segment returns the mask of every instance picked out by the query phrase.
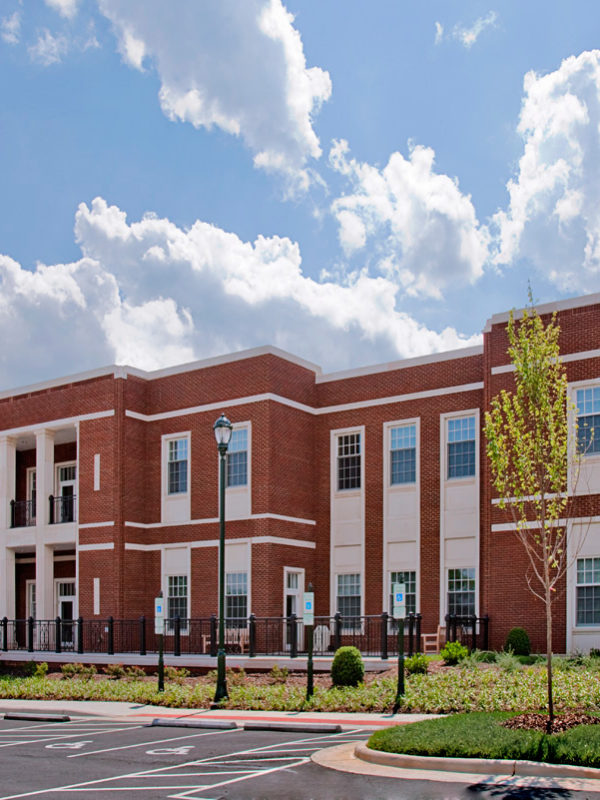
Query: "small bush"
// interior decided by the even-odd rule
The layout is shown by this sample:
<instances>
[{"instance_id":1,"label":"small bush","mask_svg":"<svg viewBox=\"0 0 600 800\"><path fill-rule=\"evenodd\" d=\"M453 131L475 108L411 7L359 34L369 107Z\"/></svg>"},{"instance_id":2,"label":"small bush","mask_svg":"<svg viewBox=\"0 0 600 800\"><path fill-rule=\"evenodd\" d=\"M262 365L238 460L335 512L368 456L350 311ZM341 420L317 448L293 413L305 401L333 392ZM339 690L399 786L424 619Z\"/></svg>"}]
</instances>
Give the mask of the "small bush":
<instances>
[{"instance_id":1,"label":"small bush","mask_svg":"<svg viewBox=\"0 0 600 800\"><path fill-rule=\"evenodd\" d=\"M592 659L600 659L600 649L596 648L591 648L589 652L589 657Z\"/></svg>"},{"instance_id":2,"label":"small bush","mask_svg":"<svg viewBox=\"0 0 600 800\"><path fill-rule=\"evenodd\" d=\"M275 664L271 670L269 674L270 679L273 684L285 684L289 675L289 670L287 666L280 667L278 664Z\"/></svg>"},{"instance_id":3,"label":"small bush","mask_svg":"<svg viewBox=\"0 0 600 800\"><path fill-rule=\"evenodd\" d=\"M92 664L90 665L86 665L76 662L71 663L66 663L61 666L61 671L64 678L75 678L77 677L86 680L90 680L97 672L96 666Z\"/></svg>"},{"instance_id":4,"label":"small bush","mask_svg":"<svg viewBox=\"0 0 600 800\"><path fill-rule=\"evenodd\" d=\"M47 662L37 662L33 675L37 678L41 678L46 677L49 669L49 666Z\"/></svg>"},{"instance_id":5,"label":"small bush","mask_svg":"<svg viewBox=\"0 0 600 800\"><path fill-rule=\"evenodd\" d=\"M529 656L531 652L531 646L529 636L523 627L513 627L508 634L504 646L504 650L507 651L511 650L516 656Z\"/></svg>"},{"instance_id":6,"label":"small bush","mask_svg":"<svg viewBox=\"0 0 600 800\"><path fill-rule=\"evenodd\" d=\"M108 664L103 669L104 673L108 676L110 680L118 680L124 677L126 673L124 668L122 664Z\"/></svg>"},{"instance_id":7,"label":"small bush","mask_svg":"<svg viewBox=\"0 0 600 800\"><path fill-rule=\"evenodd\" d=\"M246 679L246 675L245 671L242 667L236 668L226 667L226 680L234 686L242 685ZM218 678L218 672L216 668L208 672L206 676L209 680L216 683Z\"/></svg>"},{"instance_id":8,"label":"small bush","mask_svg":"<svg viewBox=\"0 0 600 800\"><path fill-rule=\"evenodd\" d=\"M190 677L190 672L185 668L177 668L173 666L168 665L164 667L164 677L166 681L174 683L183 684L185 678Z\"/></svg>"},{"instance_id":9,"label":"small bush","mask_svg":"<svg viewBox=\"0 0 600 800\"><path fill-rule=\"evenodd\" d=\"M429 660L426 655L418 653L407 658L404 663L406 672L410 674L426 674L428 670L428 666Z\"/></svg>"},{"instance_id":10,"label":"small bush","mask_svg":"<svg viewBox=\"0 0 600 800\"><path fill-rule=\"evenodd\" d=\"M503 672L513 672L521 669L522 665L519 657L515 656L513 652L509 650L498 654L496 660L497 665Z\"/></svg>"},{"instance_id":11,"label":"small bush","mask_svg":"<svg viewBox=\"0 0 600 800\"><path fill-rule=\"evenodd\" d=\"M443 649L441 650L440 654L443 660L446 665L455 665L468 656L468 649L459 642L447 642Z\"/></svg>"},{"instance_id":12,"label":"small bush","mask_svg":"<svg viewBox=\"0 0 600 800\"><path fill-rule=\"evenodd\" d=\"M130 666L125 668L125 676L127 680L131 681L141 679L146 677L146 673L145 670L138 666Z\"/></svg>"},{"instance_id":13,"label":"small bush","mask_svg":"<svg viewBox=\"0 0 600 800\"><path fill-rule=\"evenodd\" d=\"M489 663L487 664L495 663L497 659L497 654L495 651L481 650L476 649L471 653L470 657L473 661L481 663Z\"/></svg>"},{"instance_id":14,"label":"small bush","mask_svg":"<svg viewBox=\"0 0 600 800\"><path fill-rule=\"evenodd\" d=\"M350 646L345 646L340 648L336 651L331 668L331 678L333 686L357 686L364 678L364 666L360 652L357 648Z\"/></svg>"}]
</instances>

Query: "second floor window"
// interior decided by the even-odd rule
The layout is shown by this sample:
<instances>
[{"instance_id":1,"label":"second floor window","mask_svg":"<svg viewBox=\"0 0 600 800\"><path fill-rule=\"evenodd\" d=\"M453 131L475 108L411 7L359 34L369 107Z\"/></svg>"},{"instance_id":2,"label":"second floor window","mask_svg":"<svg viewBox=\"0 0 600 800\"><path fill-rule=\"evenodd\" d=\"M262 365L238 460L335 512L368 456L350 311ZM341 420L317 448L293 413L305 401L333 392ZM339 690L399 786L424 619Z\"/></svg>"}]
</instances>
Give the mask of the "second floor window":
<instances>
[{"instance_id":1,"label":"second floor window","mask_svg":"<svg viewBox=\"0 0 600 800\"><path fill-rule=\"evenodd\" d=\"M226 487L245 486L248 484L248 430L244 428L233 430L227 453L227 472Z\"/></svg>"},{"instance_id":2,"label":"second floor window","mask_svg":"<svg viewBox=\"0 0 600 800\"><path fill-rule=\"evenodd\" d=\"M391 437L390 446L390 481L391 485L415 483L416 479L416 425L411 424L392 428L390 432Z\"/></svg>"},{"instance_id":3,"label":"second floor window","mask_svg":"<svg viewBox=\"0 0 600 800\"><path fill-rule=\"evenodd\" d=\"M475 416L448 419L447 436L447 479L475 476L476 461L475 440Z\"/></svg>"},{"instance_id":4,"label":"second floor window","mask_svg":"<svg viewBox=\"0 0 600 800\"><path fill-rule=\"evenodd\" d=\"M337 443L337 491L353 489L359 489L361 486L361 433L353 433L338 436Z\"/></svg>"},{"instance_id":5,"label":"second floor window","mask_svg":"<svg viewBox=\"0 0 600 800\"><path fill-rule=\"evenodd\" d=\"M576 397L578 427L577 432L577 442L579 451L583 454L593 454L600 453L600 387L591 387L577 390Z\"/></svg>"},{"instance_id":6,"label":"second floor window","mask_svg":"<svg viewBox=\"0 0 600 800\"><path fill-rule=\"evenodd\" d=\"M184 438L182 439L176 439L168 441L168 495L187 493L188 483L188 440Z\"/></svg>"}]
</instances>

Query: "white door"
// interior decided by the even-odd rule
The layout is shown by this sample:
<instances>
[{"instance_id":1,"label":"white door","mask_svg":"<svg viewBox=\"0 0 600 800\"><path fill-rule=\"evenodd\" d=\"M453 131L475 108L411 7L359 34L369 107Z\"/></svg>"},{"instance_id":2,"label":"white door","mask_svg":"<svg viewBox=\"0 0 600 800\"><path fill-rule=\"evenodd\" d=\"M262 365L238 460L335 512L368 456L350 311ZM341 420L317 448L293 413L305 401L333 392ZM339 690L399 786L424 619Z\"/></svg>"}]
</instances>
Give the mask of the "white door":
<instances>
[{"instance_id":1,"label":"white door","mask_svg":"<svg viewBox=\"0 0 600 800\"><path fill-rule=\"evenodd\" d=\"M64 646L73 646L74 642L74 621L76 618L76 591L75 580L56 581L56 614L61 620L61 644Z\"/></svg>"},{"instance_id":2,"label":"white door","mask_svg":"<svg viewBox=\"0 0 600 800\"><path fill-rule=\"evenodd\" d=\"M302 597L304 589L304 571L288 568L284 568L284 615L286 620L294 613L299 620L297 646L299 651L303 649L303 627L301 618L302 610ZM291 646L287 621L284 625L284 634L285 648L289 650Z\"/></svg>"}]
</instances>

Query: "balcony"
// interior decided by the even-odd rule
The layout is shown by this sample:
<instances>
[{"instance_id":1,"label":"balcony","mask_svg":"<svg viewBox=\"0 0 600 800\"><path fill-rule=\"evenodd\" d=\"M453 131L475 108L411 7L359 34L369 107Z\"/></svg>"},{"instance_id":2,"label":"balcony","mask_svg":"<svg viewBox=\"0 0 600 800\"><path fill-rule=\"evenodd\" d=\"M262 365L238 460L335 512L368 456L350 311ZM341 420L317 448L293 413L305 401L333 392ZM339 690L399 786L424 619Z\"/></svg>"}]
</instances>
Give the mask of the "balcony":
<instances>
[{"instance_id":1,"label":"balcony","mask_svg":"<svg viewBox=\"0 0 600 800\"><path fill-rule=\"evenodd\" d=\"M16 528L32 526L36 525L36 505L34 499L21 501L11 500L10 504L11 512L11 528Z\"/></svg>"},{"instance_id":2,"label":"balcony","mask_svg":"<svg viewBox=\"0 0 600 800\"><path fill-rule=\"evenodd\" d=\"M56 497L51 494L49 498L50 508L49 524L56 524L74 522L76 519L76 495L64 495Z\"/></svg>"}]
</instances>

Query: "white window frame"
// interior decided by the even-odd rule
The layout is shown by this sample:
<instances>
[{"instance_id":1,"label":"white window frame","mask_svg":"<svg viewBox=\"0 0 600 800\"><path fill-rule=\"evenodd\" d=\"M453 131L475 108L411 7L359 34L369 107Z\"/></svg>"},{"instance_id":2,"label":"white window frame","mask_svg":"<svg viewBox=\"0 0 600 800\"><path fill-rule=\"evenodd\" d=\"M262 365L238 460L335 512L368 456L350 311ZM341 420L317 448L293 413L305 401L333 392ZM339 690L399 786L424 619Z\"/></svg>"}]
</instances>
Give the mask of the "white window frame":
<instances>
[{"instance_id":1,"label":"white window frame","mask_svg":"<svg viewBox=\"0 0 600 800\"><path fill-rule=\"evenodd\" d=\"M184 431L165 434L161 436L161 522L171 524L175 524L190 521L191 515L192 454L191 431ZM182 439L187 439L187 491L169 494L169 470L168 466L169 450L169 442Z\"/></svg>"},{"instance_id":2,"label":"white window frame","mask_svg":"<svg viewBox=\"0 0 600 800\"><path fill-rule=\"evenodd\" d=\"M234 619L244 620L244 627L246 627L248 618L250 614L250 586L249 573L247 569L230 569L225 571L224 604L224 616L226 621ZM227 613L227 601L229 597L246 597L246 617L230 617ZM246 590L245 595L241 594L231 594L227 592L228 582L228 575L245 575Z\"/></svg>"},{"instance_id":3,"label":"white window frame","mask_svg":"<svg viewBox=\"0 0 600 800\"><path fill-rule=\"evenodd\" d=\"M188 496L190 492L190 437L186 435L180 436L170 436L164 440L166 455L166 459L164 465L165 483L164 487L165 493L169 498L176 498ZM186 487L185 491L170 492L169 482L169 464L178 462L171 462L170 457L170 445L176 442L186 442Z\"/></svg>"},{"instance_id":4,"label":"white window frame","mask_svg":"<svg viewBox=\"0 0 600 800\"><path fill-rule=\"evenodd\" d=\"M363 621L364 601L365 589L363 575L361 571L338 571L335 575L335 608L336 614L339 610L339 597L356 597L357 595L339 595L339 578L350 575L352 576L357 575L359 579L359 586L360 590L359 599L359 614L357 615L359 622L356 627L348 627L344 626L342 618L342 625L341 629L342 633L359 633L362 631Z\"/></svg>"},{"instance_id":5,"label":"white window frame","mask_svg":"<svg viewBox=\"0 0 600 800\"><path fill-rule=\"evenodd\" d=\"M26 497L28 501L33 501L31 507L31 519L36 521L36 498L32 498L33 486L34 480L36 485L35 489L37 498L37 474L36 467L29 467L26 471Z\"/></svg>"},{"instance_id":6,"label":"white window frame","mask_svg":"<svg viewBox=\"0 0 600 800\"><path fill-rule=\"evenodd\" d=\"M334 493L339 495L341 494L345 495L362 492L364 487L364 457L365 453L364 432L364 428L356 428L347 430L334 432L334 462L333 467L334 489ZM352 487L339 489L339 440L345 436L358 436L360 449L359 455L360 459L360 485L357 487Z\"/></svg>"},{"instance_id":7,"label":"white window frame","mask_svg":"<svg viewBox=\"0 0 600 800\"><path fill-rule=\"evenodd\" d=\"M445 453L445 480L449 482L466 481L472 481L476 479L479 473L479 465L478 461L479 449L479 418L477 414L464 412L459 414L445 415L444 429ZM460 440L467 442L473 441L474 445L474 473L467 475L449 476L449 451L451 443L449 440L449 431L450 423L455 421L473 419L474 429L474 440L468 439Z\"/></svg>"},{"instance_id":8,"label":"white window frame","mask_svg":"<svg viewBox=\"0 0 600 800\"><path fill-rule=\"evenodd\" d=\"M36 612L37 614L37 588L35 579L26 579L26 619L29 619L30 616L33 616L34 620L37 619ZM32 602L31 596L32 588L36 595L35 606L35 613L33 613L31 608Z\"/></svg>"},{"instance_id":9,"label":"white window frame","mask_svg":"<svg viewBox=\"0 0 600 800\"><path fill-rule=\"evenodd\" d=\"M419 449L419 439L420 431L419 420L416 418L403 421L386 423L386 455L387 465L385 486L390 489L394 490L401 490L405 488L412 489L419 483ZM397 429L414 427L415 431L415 477L414 481L409 481L392 483L392 432Z\"/></svg>"},{"instance_id":10,"label":"white window frame","mask_svg":"<svg viewBox=\"0 0 600 800\"><path fill-rule=\"evenodd\" d=\"M190 617L191 601L191 586L190 575L188 572L166 573L164 579L164 595L166 603L165 614L165 618L170 620L169 609L169 601L171 596L169 593L169 578L186 578L186 613L185 617L180 617L181 622L180 627L180 632L183 636L188 634L188 626L187 621ZM167 632L171 635L174 631L174 625L169 622L166 627ZM176 594L172 597L178 597Z\"/></svg>"},{"instance_id":11,"label":"white window frame","mask_svg":"<svg viewBox=\"0 0 600 800\"><path fill-rule=\"evenodd\" d=\"M61 497L60 493L62 485L73 485L74 492L73 511L73 522L66 522L58 524L76 524L78 517L79 471L77 459L63 462L56 462L54 465L54 498ZM75 479L72 481L60 481L60 470L67 467L75 467Z\"/></svg>"},{"instance_id":12,"label":"white window frame","mask_svg":"<svg viewBox=\"0 0 600 800\"><path fill-rule=\"evenodd\" d=\"M445 571L445 595L444 600L445 610L445 614L450 614L449 603L449 574L450 570L473 570L473 578L475 585L474 590L474 616L479 617L479 572L477 566L473 564L464 564L466 565L454 566L446 566ZM461 617L465 615L457 615Z\"/></svg>"}]
</instances>

